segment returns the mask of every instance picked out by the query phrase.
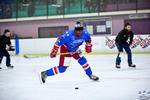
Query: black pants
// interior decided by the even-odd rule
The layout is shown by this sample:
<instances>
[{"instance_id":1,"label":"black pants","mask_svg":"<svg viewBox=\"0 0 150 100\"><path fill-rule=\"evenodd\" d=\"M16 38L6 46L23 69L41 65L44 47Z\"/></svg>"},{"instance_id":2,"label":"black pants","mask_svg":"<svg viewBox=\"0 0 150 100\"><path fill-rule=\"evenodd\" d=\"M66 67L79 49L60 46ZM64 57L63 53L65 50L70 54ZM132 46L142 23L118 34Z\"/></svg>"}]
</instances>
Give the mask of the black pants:
<instances>
[{"instance_id":1,"label":"black pants","mask_svg":"<svg viewBox=\"0 0 150 100\"><path fill-rule=\"evenodd\" d=\"M6 56L6 66L10 66L11 65L10 62L10 56L7 50L5 49L0 49L0 64L1 64L3 57Z\"/></svg>"}]
</instances>

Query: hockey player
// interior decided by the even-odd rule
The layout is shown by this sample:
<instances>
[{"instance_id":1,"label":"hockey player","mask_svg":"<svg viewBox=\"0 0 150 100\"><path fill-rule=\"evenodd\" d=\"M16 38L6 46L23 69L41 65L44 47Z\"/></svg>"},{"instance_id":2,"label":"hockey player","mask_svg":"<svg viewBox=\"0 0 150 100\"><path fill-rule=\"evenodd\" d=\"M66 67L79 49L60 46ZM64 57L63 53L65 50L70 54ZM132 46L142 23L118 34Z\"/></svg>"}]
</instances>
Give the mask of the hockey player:
<instances>
[{"instance_id":1,"label":"hockey player","mask_svg":"<svg viewBox=\"0 0 150 100\"><path fill-rule=\"evenodd\" d=\"M82 24L79 23L81 22L77 22L77 23L74 30L69 30L65 32L65 33L58 37L57 41L56 41L50 54L51 59L52 58L56 57L59 47L60 49L60 53L62 53L62 55L60 55L60 58L59 65L49 69L50 70L48 70L41 72L41 79L44 84L47 77L48 76L52 76L60 73L64 73L69 66L71 58L72 57L76 60L77 60L80 65L81 65L85 72L88 77L92 80L99 80L99 77L96 76L92 74L92 72L91 68L86 59L82 54L83 53L79 50L79 46L83 44L83 42L86 42L86 44L85 48L87 53L93 52L92 51L92 49L91 38L88 32L84 30ZM67 53L69 54L64 54Z\"/></svg>"},{"instance_id":2,"label":"hockey player","mask_svg":"<svg viewBox=\"0 0 150 100\"><path fill-rule=\"evenodd\" d=\"M0 38L0 65L1 63L4 55L5 57L6 55L6 66L9 68L13 68L13 67L10 63L10 56L8 52L8 50L12 49L11 48L11 44L10 37L11 34L9 30L7 28L4 32L4 33ZM1 70L1 66L0 68Z\"/></svg>"},{"instance_id":3,"label":"hockey player","mask_svg":"<svg viewBox=\"0 0 150 100\"><path fill-rule=\"evenodd\" d=\"M136 65L132 63L132 53L130 47L130 46L132 43L133 39L133 35L134 35L132 31L131 30L131 25L128 23L126 23L124 29L119 32L117 36L115 42L116 40L116 45L119 53L118 54L117 58L116 59L116 68L120 68L121 58L122 53L123 55L123 48L124 48L127 54L128 58L128 66L131 67L136 67ZM130 39L129 44L127 41L129 37Z\"/></svg>"}]
</instances>

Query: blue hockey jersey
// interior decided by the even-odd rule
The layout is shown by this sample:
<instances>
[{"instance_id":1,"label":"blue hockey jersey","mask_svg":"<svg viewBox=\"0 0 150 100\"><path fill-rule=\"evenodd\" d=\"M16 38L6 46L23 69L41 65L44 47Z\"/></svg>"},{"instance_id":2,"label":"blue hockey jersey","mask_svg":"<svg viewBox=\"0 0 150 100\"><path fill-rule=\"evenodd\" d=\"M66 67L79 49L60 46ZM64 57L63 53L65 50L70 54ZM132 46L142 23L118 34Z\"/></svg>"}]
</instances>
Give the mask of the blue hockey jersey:
<instances>
[{"instance_id":1,"label":"blue hockey jersey","mask_svg":"<svg viewBox=\"0 0 150 100\"><path fill-rule=\"evenodd\" d=\"M86 42L91 40L90 34L85 30L84 29L79 37L76 36L76 35L74 31L75 30L69 30L67 31L60 36L58 38L55 44L55 45L60 46L64 44L66 44L69 50L69 52L75 52L79 47L79 46L83 44L83 42Z\"/></svg>"}]
</instances>

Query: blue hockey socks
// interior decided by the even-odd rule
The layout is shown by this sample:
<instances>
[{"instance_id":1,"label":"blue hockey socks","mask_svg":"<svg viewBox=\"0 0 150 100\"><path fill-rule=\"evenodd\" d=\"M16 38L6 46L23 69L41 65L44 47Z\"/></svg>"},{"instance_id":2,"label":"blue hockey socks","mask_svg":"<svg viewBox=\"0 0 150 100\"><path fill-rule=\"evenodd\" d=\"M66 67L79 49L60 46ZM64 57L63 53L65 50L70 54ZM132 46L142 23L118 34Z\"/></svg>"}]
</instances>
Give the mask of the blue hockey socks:
<instances>
[{"instance_id":1,"label":"blue hockey socks","mask_svg":"<svg viewBox=\"0 0 150 100\"><path fill-rule=\"evenodd\" d=\"M55 75L59 73L62 73L66 71L67 67L57 66L56 66L48 70L47 71L47 76L51 76Z\"/></svg>"},{"instance_id":2,"label":"blue hockey socks","mask_svg":"<svg viewBox=\"0 0 150 100\"><path fill-rule=\"evenodd\" d=\"M84 57L80 57L82 58L78 59L78 62L82 67L86 73L88 75L92 75L92 72L90 67L88 63L87 62L86 58Z\"/></svg>"}]
</instances>

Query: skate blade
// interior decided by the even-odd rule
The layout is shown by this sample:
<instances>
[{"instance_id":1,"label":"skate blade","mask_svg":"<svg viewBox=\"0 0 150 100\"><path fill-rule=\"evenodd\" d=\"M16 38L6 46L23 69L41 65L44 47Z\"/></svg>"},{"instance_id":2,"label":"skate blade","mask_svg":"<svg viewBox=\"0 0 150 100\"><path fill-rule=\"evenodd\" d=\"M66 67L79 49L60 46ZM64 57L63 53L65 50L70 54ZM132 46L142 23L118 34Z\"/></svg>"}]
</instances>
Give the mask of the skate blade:
<instances>
[{"instance_id":1,"label":"skate blade","mask_svg":"<svg viewBox=\"0 0 150 100\"><path fill-rule=\"evenodd\" d=\"M100 82L99 78L98 80L89 79L92 81L96 82Z\"/></svg>"},{"instance_id":2,"label":"skate blade","mask_svg":"<svg viewBox=\"0 0 150 100\"><path fill-rule=\"evenodd\" d=\"M42 81L41 76L41 72L39 72L38 75L40 83L40 84L44 84Z\"/></svg>"}]
</instances>

